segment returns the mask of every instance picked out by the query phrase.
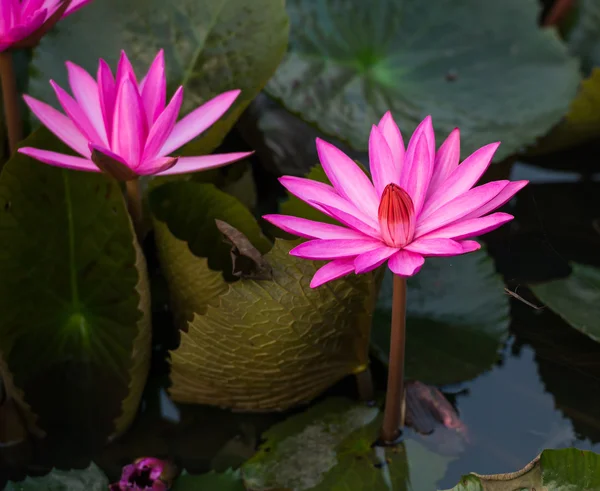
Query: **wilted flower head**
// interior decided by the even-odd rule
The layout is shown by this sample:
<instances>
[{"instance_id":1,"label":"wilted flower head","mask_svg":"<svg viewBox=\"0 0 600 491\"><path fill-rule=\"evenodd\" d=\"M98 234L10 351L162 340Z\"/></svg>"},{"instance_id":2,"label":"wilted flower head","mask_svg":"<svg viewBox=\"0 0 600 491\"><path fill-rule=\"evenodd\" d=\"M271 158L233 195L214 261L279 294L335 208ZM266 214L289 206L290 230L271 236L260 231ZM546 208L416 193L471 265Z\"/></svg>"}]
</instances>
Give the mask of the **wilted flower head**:
<instances>
[{"instance_id":1,"label":"wilted flower head","mask_svg":"<svg viewBox=\"0 0 600 491\"><path fill-rule=\"evenodd\" d=\"M54 166L93 172L105 171L121 180L130 180L142 175L163 175L194 172L222 166L245 157L250 153L233 153L191 157L170 157L169 155L207 129L227 111L239 94L240 90L226 92L210 100L176 123L183 99L183 87L179 87L168 104L166 104L166 80L164 55L161 49L145 77L139 83L126 54L122 52L115 78L105 60L100 60L96 80L78 65L67 61L69 82L74 98L54 82L50 82L66 115L46 104L28 96L24 96L26 103L47 128L83 158L29 147L18 149L22 153Z\"/></svg>"},{"instance_id":2,"label":"wilted flower head","mask_svg":"<svg viewBox=\"0 0 600 491\"><path fill-rule=\"evenodd\" d=\"M518 191L526 185L527 181L496 181L473 187L488 167L499 143L493 143L480 148L459 165L460 152L459 129L454 129L436 153L433 127L429 115L416 129L406 149L399 129L388 111L370 133L369 156L372 182L354 161L333 145L317 138L317 148L322 166L333 186L301 178L285 176L279 180L291 193L343 225L334 225L285 215L268 215L263 217L284 231L309 239L292 250L290 254L307 259L331 261L317 271L311 282L311 288L353 272L366 273L387 262L393 273L406 277L417 273L428 256L451 256L471 252L480 248L479 243L468 239L495 229L514 217L505 213L490 213L507 202Z\"/></svg>"},{"instance_id":3,"label":"wilted flower head","mask_svg":"<svg viewBox=\"0 0 600 491\"><path fill-rule=\"evenodd\" d=\"M127 465L123 469L120 481L110 485L110 491L166 491L170 489L175 473L175 468L171 463L160 459L149 457L145 457L136 460L133 464Z\"/></svg>"},{"instance_id":4,"label":"wilted flower head","mask_svg":"<svg viewBox=\"0 0 600 491\"><path fill-rule=\"evenodd\" d=\"M35 46L46 32L50 29L61 19L69 15L92 0L0 0L0 53L10 48L21 48Z\"/></svg>"}]
</instances>

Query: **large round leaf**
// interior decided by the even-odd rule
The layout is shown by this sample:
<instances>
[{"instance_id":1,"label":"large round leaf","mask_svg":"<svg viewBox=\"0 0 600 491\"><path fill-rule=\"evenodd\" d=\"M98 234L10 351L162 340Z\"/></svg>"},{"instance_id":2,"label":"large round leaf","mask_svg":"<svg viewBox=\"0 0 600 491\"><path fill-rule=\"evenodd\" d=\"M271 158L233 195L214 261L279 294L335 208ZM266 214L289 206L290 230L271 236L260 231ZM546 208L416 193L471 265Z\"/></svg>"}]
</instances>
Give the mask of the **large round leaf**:
<instances>
[{"instance_id":1,"label":"large round leaf","mask_svg":"<svg viewBox=\"0 0 600 491\"><path fill-rule=\"evenodd\" d=\"M292 24L289 53L266 88L269 94L283 103L286 108L318 126L322 131L343 139L357 149L366 149L370 128L387 110L391 110L405 135L409 135L426 115L432 114L439 143L455 126L461 128L463 156L492 141L503 141L494 159L499 160L515 152L547 132L566 112L580 80L577 62L570 57L553 29L540 30L537 26L539 8L537 0L509 0L483 3L479 0L464 0L459 3L446 0L378 0L371 2L360 0L288 0L288 10Z\"/></svg>"},{"instance_id":2,"label":"large round leaf","mask_svg":"<svg viewBox=\"0 0 600 491\"><path fill-rule=\"evenodd\" d=\"M499 350L508 333L509 317L509 303L501 277L495 273L494 264L484 250L465 255L449 258L428 258L422 270L408 281L408 297L406 361L407 376L431 384L453 383L471 379L490 368L497 359ZM392 277L388 270L381 289L372 332L372 341L377 356L387 364L389 351L392 293Z\"/></svg>"},{"instance_id":3,"label":"large round leaf","mask_svg":"<svg viewBox=\"0 0 600 491\"><path fill-rule=\"evenodd\" d=\"M50 167L18 153L3 168L0 184L0 309L3 313L0 322L0 343L2 354L16 386L24 391L26 401L39 416L39 425L49 433L72 436L88 443L93 440L90 433L104 439L110 434L122 432L132 420L139 402L149 366L150 343L149 293L145 261L137 243L121 191L117 183L102 174L82 173ZM44 128L26 139L26 144L61 151L65 149Z\"/></svg>"},{"instance_id":4,"label":"large round leaf","mask_svg":"<svg viewBox=\"0 0 600 491\"><path fill-rule=\"evenodd\" d=\"M32 94L49 103L55 103L56 99L48 82L50 78L66 88L67 72L63 62L69 60L78 63L95 75L99 58L104 58L115 68L122 48L126 51L140 74L145 72L159 49L164 48L170 89L183 85L185 89L183 112L186 113L218 94L231 89L243 89L232 110L199 139L189 145L186 151L191 154L211 152L218 145L246 107L267 82L281 60L286 48L289 28L283 0L140 0L101 0L93 2L57 25L54 31L43 38L34 60L34 75L30 82Z\"/></svg>"},{"instance_id":5,"label":"large round leaf","mask_svg":"<svg viewBox=\"0 0 600 491\"><path fill-rule=\"evenodd\" d=\"M324 390L345 376L365 367L368 362L368 340L375 295L375 287L371 275L351 276L314 289L309 288L310 279L322 264L290 256L289 251L295 243L277 240L273 248L264 257L272 268L272 280L243 279L229 286L229 291L221 296L218 307L208 305L205 315L196 315L188 325L188 333L183 333L180 347L172 353L171 394L176 401L216 405L248 410L279 410L310 401Z\"/></svg>"},{"instance_id":6,"label":"large round leaf","mask_svg":"<svg viewBox=\"0 0 600 491\"><path fill-rule=\"evenodd\" d=\"M571 274L566 278L530 285L531 289L540 300L573 327L591 338L596 342L600 342L600 270L591 266L582 265L575 263Z\"/></svg>"}]
</instances>

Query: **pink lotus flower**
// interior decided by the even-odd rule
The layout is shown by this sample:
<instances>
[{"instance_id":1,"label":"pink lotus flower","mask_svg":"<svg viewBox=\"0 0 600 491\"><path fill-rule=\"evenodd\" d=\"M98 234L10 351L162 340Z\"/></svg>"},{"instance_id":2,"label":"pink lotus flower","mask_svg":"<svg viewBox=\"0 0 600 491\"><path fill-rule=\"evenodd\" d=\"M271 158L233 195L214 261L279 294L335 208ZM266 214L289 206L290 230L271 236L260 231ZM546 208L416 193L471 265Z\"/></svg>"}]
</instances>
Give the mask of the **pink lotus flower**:
<instances>
[{"instance_id":1,"label":"pink lotus flower","mask_svg":"<svg viewBox=\"0 0 600 491\"><path fill-rule=\"evenodd\" d=\"M120 481L109 486L109 491L167 491L171 488L173 479L176 473L174 465L167 461L151 457L138 458L133 464L128 465L123 468Z\"/></svg>"},{"instance_id":2,"label":"pink lotus flower","mask_svg":"<svg viewBox=\"0 0 600 491\"><path fill-rule=\"evenodd\" d=\"M459 129L454 129L436 153L434 133L430 116L424 119L412 136L406 150L400 132L389 111L370 132L369 153L372 182L354 161L333 145L317 138L317 150L324 170L333 186L301 178L285 176L279 180L288 191L320 211L340 222L342 226L282 215L265 215L265 219L287 232L310 239L294 248L289 254L307 259L331 261L316 272L311 282L313 288L353 272L365 274L386 262L393 273L405 277L417 274L428 256L451 256L471 252L480 248L479 243L468 239L495 229L514 218L506 213L490 213L510 200L528 181L496 181L473 187L488 167L499 143L493 143L480 148L459 165L460 150Z\"/></svg>"},{"instance_id":3,"label":"pink lotus flower","mask_svg":"<svg viewBox=\"0 0 600 491\"><path fill-rule=\"evenodd\" d=\"M147 74L139 83L126 54L122 52L115 78L106 62L101 59L96 80L83 69L72 62L67 62L69 81L74 97L50 80L66 116L48 105L28 96L24 96L27 105L48 129L82 157L73 156L29 147L20 148L19 152L51 165L83 171L96 172L103 170L121 180L131 180L143 175L163 175L194 172L222 166L248 156L252 152L220 154L190 157L170 157L169 155L207 129L227 111L239 94L239 89L226 92L210 100L176 123L183 99L183 87L179 87L168 104L166 104L166 81L164 55L162 49L156 57Z\"/></svg>"},{"instance_id":4,"label":"pink lotus flower","mask_svg":"<svg viewBox=\"0 0 600 491\"><path fill-rule=\"evenodd\" d=\"M66 17L91 1L92 0L0 0L0 52L13 48L31 47L36 45L44 34L49 30L62 18Z\"/></svg>"}]
</instances>

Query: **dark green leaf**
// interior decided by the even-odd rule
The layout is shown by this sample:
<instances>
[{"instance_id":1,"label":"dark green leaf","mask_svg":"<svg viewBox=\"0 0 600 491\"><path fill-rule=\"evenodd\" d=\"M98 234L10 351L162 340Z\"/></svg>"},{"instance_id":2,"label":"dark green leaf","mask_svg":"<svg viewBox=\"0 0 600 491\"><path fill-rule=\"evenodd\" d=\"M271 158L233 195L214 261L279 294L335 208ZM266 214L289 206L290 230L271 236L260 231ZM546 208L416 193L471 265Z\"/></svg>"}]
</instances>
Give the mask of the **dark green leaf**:
<instances>
[{"instance_id":1,"label":"dark green leaf","mask_svg":"<svg viewBox=\"0 0 600 491\"><path fill-rule=\"evenodd\" d=\"M267 86L270 95L283 103L286 108L329 134L342 139L358 150L366 150L370 128L387 110L391 110L406 138L426 115L432 115L439 143L455 126L461 128L463 157L487 143L500 140L502 144L495 156L496 161L509 156L547 132L566 113L580 81L577 61L570 56L553 29L538 29L539 2L535 0L509 0L482 4L479 0L465 0L461 2L424 2L420 0L378 0L374 2L359 0L288 0L287 7L292 23L289 53Z\"/></svg>"},{"instance_id":2,"label":"dark green leaf","mask_svg":"<svg viewBox=\"0 0 600 491\"><path fill-rule=\"evenodd\" d=\"M587 74L593 69L591 68L600 66L600 52L598 51L600 47L600 0L579 0L573 28L568 35L568 46L572 53L580 58L582 67Z\"/></svg>"},{"instance_id":3,"label":"dark green leaf","mask_svg":"<svg viewBox=\"0 0 600 491\"><path fill-rule=\"evenodd\" d=\"M234 471L230 469L223 473L212 472L200 475L192 475L185 472L177 479L171 491L246 491L239 470Z\"/></svg>"},{"instance_id":4,"label":"dark green leaf","mask_svg":"<svg viewBox=\"0 0 600 491\"><path fill-rule=\"evenodd\" d=\"M109 483L107 478L102 471L92 462L87 469L63 471L64 470L53 469L48 475L40 477L27 477L24 481L16 482L9 482L4 489L4 491L106 491L108 487Z\"/></svg>"},{"instance_id":5,"label":"dark green leaf","mask_svg":"<svg viewBox=\"0 0 600 491\"><path fill-rule=\"evenodd\" d=\"M594 267L574 263L571 275L565 278L544 283L529 285L535 295L546 305L573 327L591 338L596 342L600 342L600 270Z\"/></svg>"},{"instance_id":6,"label":"dark green leaf","mask_svg":"<svg viewBox=\"0 0 600 491\"><path fill-rule=\"evenodd\" d=\"M21 154L15 154L3 170L0 180L0 306L3 314L0 320L0 344L8 369L12 372L15 386L25 391L25 400L40 417L39 424L45 430L90 442L92 433L102 439L125 430L135 415L148 370L150 354L149 292L145 261L136 240L119 184L104 175L63 170L40 163ZM41 129L24 141L27 145L59 151L65 150L47 130Z\"/></svg>"},{"instance_id":7,"label":"dark green leaf","mask_svg":"<svg viewBox=\"0 0 600 491\"><path fill-rule=\"evenodd\" d=\"M509 301L501 277L496 274L493 262L483 250L466 255L449 258L428 258L422 270L408 281L408 298L406 364L407 376L431 384L441 384L457 382L471 379L488 369L497 360L499 348L507 336L509 321ZM379 358L387 363L389 350L392 292L391 272L387 271L380 293L372 334L372 343Z\"/></svg>"}]
</instances>

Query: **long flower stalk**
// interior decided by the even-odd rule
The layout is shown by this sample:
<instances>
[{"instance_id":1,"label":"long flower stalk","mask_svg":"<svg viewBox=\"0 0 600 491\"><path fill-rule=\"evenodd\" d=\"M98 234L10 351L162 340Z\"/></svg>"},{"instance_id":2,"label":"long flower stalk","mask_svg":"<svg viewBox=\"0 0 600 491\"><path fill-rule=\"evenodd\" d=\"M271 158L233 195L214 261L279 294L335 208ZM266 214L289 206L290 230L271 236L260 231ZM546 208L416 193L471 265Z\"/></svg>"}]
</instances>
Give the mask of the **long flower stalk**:
<instances>
[{"instance_id":1,"label":"long flower stalk","mask_svg":"<svg viewBox=\"0 0 600 491\"><path fill-rule=\"evenodd\" d=\"M3 100L3 104L5 119L8 135L9 148L11 154L16 151L18 143L22 140L22 125L19 107L19 98L17 88L16 78L11 51L4 51L0 53L0 78Z\"/></svg>"},{"instance_id":2,"label":"long flower stalk","mask_svg":"<svg viewBox=\"0 0 600 491\"><path fill-rule=\"evenodd\" d=\"M143 216L143 206L142 199L141 184L139 179L134 179L132 180L126 181L126 195L128 208L138 239L142 240Z\"/></svg>"}]
</instances>

